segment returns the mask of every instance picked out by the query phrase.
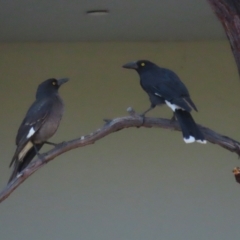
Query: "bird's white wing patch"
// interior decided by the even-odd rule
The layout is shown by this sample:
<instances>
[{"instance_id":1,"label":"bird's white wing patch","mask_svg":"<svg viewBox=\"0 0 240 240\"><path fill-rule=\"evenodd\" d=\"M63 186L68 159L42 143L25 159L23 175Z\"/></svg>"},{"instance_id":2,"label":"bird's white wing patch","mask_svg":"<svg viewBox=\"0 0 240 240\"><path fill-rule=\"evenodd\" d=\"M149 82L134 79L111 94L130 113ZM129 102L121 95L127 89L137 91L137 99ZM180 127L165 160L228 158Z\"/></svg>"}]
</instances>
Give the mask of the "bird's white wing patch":
<instances>
[{"instance_id":1,"label":"bird's white wing patch","mask_svg":"<svg viewBox=\"0 0 240 240\"><path fill-rule=\"evenodd\" d=\"M23 161L22 160L28 151L31 149L33 145L31 141L29 141L24 147L20 153L19 153L18 157L19 161Z\"/></svg>"},{"instance_id":2,"label":"bird's white wing patch","mask_svg":"<svg viewBox=\"0 0 240 240\"><path fill-rule=\"evenodd\" d=\"M30 129L28 134L27 137L28 138L30 138L35 132L34 128L32 126L31 129Z\"/></svg>"},{"instance_id":3,"label":"bird's white wing patch","mask_svg":"<svg viewBox=\"0 0 240 240\"><path fill-rule=\"evenodd\" d=\"M167 105L168 106L174 111L177 109L183 109L178 106L169 102L170 101L165 100L165 102Z\"/></svg>"},{"instance_id":4,"label":"bird's white wing patch","mask_svg":"<svg viewBox=\"0 0 240 240\"><path fill-rule=\"evenodd\" d=\"M157 96L162 97L160 94L156 93L154 94Z\"/></svg>"},{"instance_id":5,"label":"bird's white wing patch","mask_svg":"<svg viewBox=\"0 0 240 240\"><path fill-rule=\"evenodd\" d=\"M185 143L191 143L195 142L195 138L192 136L191 135L188 139L184 138Z\"/></svg>"}]
</instances>

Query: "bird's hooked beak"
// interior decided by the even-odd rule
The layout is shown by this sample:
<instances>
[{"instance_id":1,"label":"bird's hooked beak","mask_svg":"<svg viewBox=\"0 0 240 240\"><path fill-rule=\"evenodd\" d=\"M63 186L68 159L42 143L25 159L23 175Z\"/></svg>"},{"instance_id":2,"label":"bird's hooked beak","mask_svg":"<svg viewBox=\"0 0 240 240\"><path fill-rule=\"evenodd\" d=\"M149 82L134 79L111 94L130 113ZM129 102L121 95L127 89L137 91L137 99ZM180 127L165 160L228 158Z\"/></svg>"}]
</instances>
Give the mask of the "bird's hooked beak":
<instances>
[{"instance_id":1,"label":"bird's hooked beak","mask_svg":"<svg viewBox=\"0 0 240 240\"><path fill-rule=\"evenodd\" d=\"M130 62L122 66L123 68L132 69L138 69L138 67L137 62Z\"/></svg>"},{"instance_id":2,"label":"bird's hooked beak","mask_svg":"<svg viewBox=\"0 0 240 240\"><path fill-rule=\"evenodd\" d=\"M63 84L69 81L69 78L63 78L56 80L58 81L58 85L59 87Z\"/></svg>"}]
</instances>

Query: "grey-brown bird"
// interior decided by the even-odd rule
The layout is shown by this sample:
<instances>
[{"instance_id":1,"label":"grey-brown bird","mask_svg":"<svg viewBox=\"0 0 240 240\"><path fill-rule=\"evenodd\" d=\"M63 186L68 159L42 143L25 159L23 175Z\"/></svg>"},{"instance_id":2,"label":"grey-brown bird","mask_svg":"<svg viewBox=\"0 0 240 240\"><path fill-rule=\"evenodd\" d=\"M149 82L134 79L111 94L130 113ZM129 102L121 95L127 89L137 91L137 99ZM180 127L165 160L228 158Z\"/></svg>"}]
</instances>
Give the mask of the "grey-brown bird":
<instances>
[{"instance_id":1,"label":"grey-brown bird","mask_svg":"<svg viewBox=\"0 0 240 240\"><path fill-rule=\"evenodd\" d=\"M10 166L14 165L13 170L9 182L10 182L24 169L25 169L42 147L44 143L54 145L53 143L46 141L51 137L52 137L57 130L63 114L64 110L64 106L63 101L59 95L58 90L60 86L68 81L68 78L56 79L52 78L45 81L40 84L37 89L35 102L31 105L24 118L18 130L16 138L16 143L17 147L14 155L11 161Z\"/></svg>"}]
</instances>

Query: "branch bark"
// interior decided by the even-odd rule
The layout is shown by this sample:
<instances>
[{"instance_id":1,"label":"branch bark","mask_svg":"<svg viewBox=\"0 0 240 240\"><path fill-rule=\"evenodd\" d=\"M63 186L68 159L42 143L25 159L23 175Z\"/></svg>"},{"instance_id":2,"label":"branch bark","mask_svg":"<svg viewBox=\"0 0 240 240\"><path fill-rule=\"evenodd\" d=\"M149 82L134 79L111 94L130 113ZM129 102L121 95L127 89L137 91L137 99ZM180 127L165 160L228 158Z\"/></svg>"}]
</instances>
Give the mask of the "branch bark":
<instances>
[{"instance_id":1,"label":"branch bark","mask_svg":"<svg viewBox=\"0 0 240 240\"><path fill-rule=\"evenodd\" d=\"M208 0L213 10L222 24L224 28L232 49L238 69L239 74L240 76L240 1L238 0Z\"/></svg>"},{"instance_id":2,"label":"branch bark","mask_svg":"<svg viewBox=\"0 0 240 240\"><path fill-rule=\"evenodd\" d=\"M65 142L59 144L51 150L43 154L34 161L25 169L11 182L4 188L0 194L0 202L4 201L7 197L29 177L36 171L53 159L62 154L73 149L83 147L87 145L93 144L97 141L110 134L123 129L131 127L138 127L136 128L145 127L149 128L154 127L163 128L167 129L180 131L178 123L167 119L157 118L146 118L144 119L137 114L135 112L132 108L128 108L129 116L122 117L116 118L112 120L105 120L105 125L88 135L72 140ZM226 136L219 134L208 128L198 125L203 133L207 141L220 146L232 152L234 152L240 157L240 142L234 140Z\"/></svg>"}]
</instances>

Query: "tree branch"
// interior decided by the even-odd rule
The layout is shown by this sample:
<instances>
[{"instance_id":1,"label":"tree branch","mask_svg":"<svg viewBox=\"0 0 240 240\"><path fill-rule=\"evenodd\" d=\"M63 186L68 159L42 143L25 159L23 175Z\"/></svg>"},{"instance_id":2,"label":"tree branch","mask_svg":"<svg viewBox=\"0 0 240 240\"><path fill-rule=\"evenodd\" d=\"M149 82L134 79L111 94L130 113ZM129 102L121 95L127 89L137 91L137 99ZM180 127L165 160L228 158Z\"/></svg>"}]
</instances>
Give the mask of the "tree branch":
<instances>
[{"instance_id":1,"label":"tree branch","mask_svg":"<svg viewBox=\"0 0 240 240\"><path fill-rule=\"evenodd\" d=\"M15 189L36 171L42 167L45 164L62 154L73 149L83 147L87 145L93 144L97 141L110 134L123 129L131 127L145 127L149 128L154 127L163 128L167 129L181 131L178 123L171 120L159 118L143 118L135 113L135 112L132 108L128 108L127 110L130 116L128 116L112 119L114 120L107 119L105 125L88 135L72 140L65 142L59 144L51 150L43 154L34 161L25 169L11 182L6 186L0 194L0 202L4 201ZM207 141L220 146L232 152L234 152L240 157L240 143L226 136L217 133L212 130L202 126L198 125L203 133Z\"/></svg>"}]
</instances>

